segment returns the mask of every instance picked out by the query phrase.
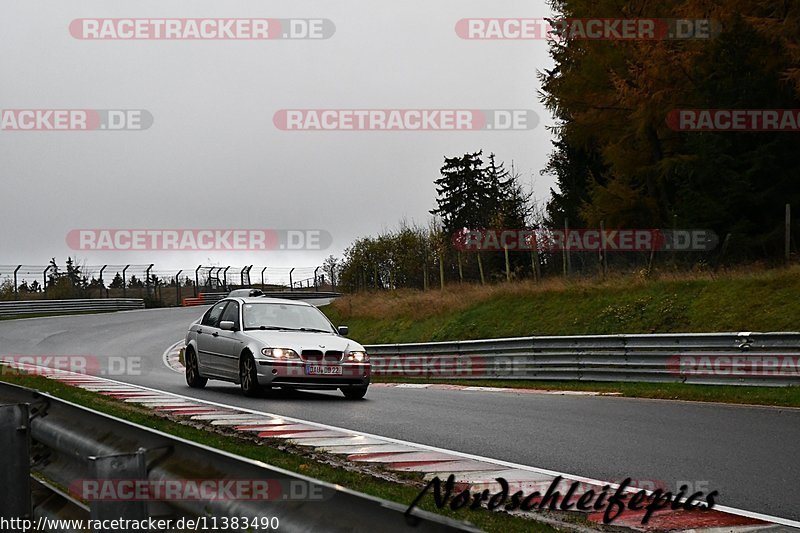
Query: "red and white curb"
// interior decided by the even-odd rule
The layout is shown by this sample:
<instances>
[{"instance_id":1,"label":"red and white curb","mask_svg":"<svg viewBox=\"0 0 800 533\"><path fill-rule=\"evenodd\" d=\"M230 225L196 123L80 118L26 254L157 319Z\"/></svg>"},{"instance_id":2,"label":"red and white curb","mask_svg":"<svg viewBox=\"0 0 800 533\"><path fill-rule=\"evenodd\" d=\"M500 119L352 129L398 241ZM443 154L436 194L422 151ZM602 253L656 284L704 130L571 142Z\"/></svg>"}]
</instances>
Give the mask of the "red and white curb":
<instances>
[{"instance_id":1,"label":"red and white curb","mask_svg":"<svg viewBox=\"0 0 800 533\"><path fill-rule=\"evenodd\" d=\"M342 455L352 462L379 464L388 470L424 473L426 480L437 476L443 480L454 473L458 491L469 488L475 493L487 489L494 492L501 490L495 478L502 477L508 481L511 493L522 489L526 494L547 487L556 476L564 477L558 488L562 495L575 480L598 494L606 484L616 489L616 484L439 448L258 411L215 403L89 375L15 362L5 362L7 366L50 378L66 384L152 409L156 414L183 417L212 426L223 426L264 439L284 439L295 444ZM800 531L800 522L717 505L714 510L697 512L657 510L646 525L640 524L643 512L626 510L611 524L639 531L683 531L692 533ZM591 522L602 523L602 513L588 513L584 515ZM628 488L632 494L640 489Z\"/></svg>"}]
</instances>

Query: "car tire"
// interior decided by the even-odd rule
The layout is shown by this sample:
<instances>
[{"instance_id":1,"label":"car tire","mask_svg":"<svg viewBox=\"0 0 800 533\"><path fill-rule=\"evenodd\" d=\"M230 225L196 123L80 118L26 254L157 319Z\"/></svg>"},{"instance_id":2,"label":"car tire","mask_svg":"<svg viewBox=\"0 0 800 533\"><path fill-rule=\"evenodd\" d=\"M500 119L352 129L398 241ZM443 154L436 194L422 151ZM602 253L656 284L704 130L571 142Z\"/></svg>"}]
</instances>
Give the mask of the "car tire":
<instances>
[{"instance_id":1,"label":"car tire","mask_svg":"<svg viewBox=\"0 0 800 533\"><path fill-rule=\"evenodd\" d=\"M208 381L208 379L200 375L198 362L196 354L192 348L187 348L185 354L185 373L186 381L189 387L194 388L201 389L205 387Z\"/></svg>"},{"instance_id":2,"label":"car tire","mask_svg":"<svg viewBox=\"0 0 800 533\"><path fill-rule=\"evenodd\" d=\"M368 388L367 386L356 386L352 387L341 388L341 390L347 400L360 400L366 395Z\"/></svg>"},{"instance_id":3,"label":"car tire","mask_svg":"<svg viewBox=\"0 0 800 533\"><path fill-rule=\"evenodd\" d=\"M240 358L240 384L244 395L248 397L254 397L259 395L262 391L261 387L258 382L257 369L255 360L252 354L246 351Z\"/></svg>"}]
</instances>

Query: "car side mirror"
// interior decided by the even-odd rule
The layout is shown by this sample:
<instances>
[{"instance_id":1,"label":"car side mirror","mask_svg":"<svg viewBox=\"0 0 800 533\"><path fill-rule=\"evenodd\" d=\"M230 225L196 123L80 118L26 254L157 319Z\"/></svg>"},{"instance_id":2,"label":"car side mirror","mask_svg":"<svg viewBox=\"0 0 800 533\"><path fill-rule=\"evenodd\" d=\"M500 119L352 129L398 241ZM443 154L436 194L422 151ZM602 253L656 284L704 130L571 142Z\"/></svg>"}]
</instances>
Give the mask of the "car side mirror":
<instances>
[{"instance_id":1,"label":"car side mirror","mask_svg":"<svg viewBox=\"0 0 800 533\"><path fill-rule=\"evenodd\" d=\"M338 330L339 335L344 336L348 335L349 331L349 327L347 326L340 326L337 328Z\"/></svg>"},{"instance_id":2,"label":"car side mirror","mask_svg":"<svg viewBox=\"0 0 800 533\"><path fill-rule=\"evenodd\" d=\"M221 330L228 331L234 331L236 330L234 321L221 321L219 326Z\"/></svg>"}]
</instances>

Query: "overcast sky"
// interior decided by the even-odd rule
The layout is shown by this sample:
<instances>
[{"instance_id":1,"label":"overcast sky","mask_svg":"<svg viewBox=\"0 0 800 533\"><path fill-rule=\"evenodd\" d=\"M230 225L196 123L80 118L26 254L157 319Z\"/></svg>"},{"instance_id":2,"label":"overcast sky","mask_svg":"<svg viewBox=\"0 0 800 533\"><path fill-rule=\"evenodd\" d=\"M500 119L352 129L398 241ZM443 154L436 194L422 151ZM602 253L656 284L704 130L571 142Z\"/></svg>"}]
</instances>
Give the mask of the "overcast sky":
<instances>
[{"instance_id":1,"label":"overcast sky","mask_svg":"<svg viewBox=\"0 0 800 533\"><path fill-rule=\"evenodd\" d=\"M552 148L546 127L554 122L538 101L537 70L552 67L545 41L467 41L455 35L455 22L464 17L549 17L544 1L407 0L392 4L370 1L212 2L208 1L132 2L123 1L27 2L3 0L0 21L0 109L60 108L145 109L155 117L152 127L146 131L98 132L0 132L0 168L3 200L0 215L0 264L46 264L50 257L76 255L87 264L154 263L163 268L181 268L204 263L308 266L320 263L329 254L339 255L355 238L396 227L401 218L425 224L435 203L434 185L443 157L481 149L516 167L538 198L545 200L554 180L539 175ZM332 248L321 252L216 253L160 252L72 252L64 240L69 230L78 228L321 228L333 234ZM218 17L325 18L334 21L337 30L331 39L314 41L94 41L73 39L68 26L74 18ZM297 108L533 109L540 115L539 125L531 131L493 132L287 132L276 129L271 119L277 110Z\"/></svg>"}]
</instances>

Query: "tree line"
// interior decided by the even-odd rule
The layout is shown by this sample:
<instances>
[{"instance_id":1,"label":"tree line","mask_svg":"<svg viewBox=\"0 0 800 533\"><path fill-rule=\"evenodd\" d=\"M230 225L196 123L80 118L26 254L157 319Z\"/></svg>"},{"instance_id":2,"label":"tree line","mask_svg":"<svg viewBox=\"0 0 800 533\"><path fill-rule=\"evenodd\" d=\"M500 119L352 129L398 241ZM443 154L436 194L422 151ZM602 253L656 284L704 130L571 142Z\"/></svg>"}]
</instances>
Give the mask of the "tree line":
<instances>
[{"instance_id":1,"label":"tree line","mask_svg":"<svg viewBox=\"0 0 800 533\"><path fill-rule=\"evenodd\" d=\"M540 98L554 116L552 153L541 174L554 178L556 184L542 208L520 188L519 177L490 155L477 152L445 158L436 184L437 205L427 226L401 222L397 229L358 239L346 250L343 259L328 258L345 290L411 287L421 289L451 281L489 281L575 272L605 272L605 260L612 267L650 271L655 263L668 261L671 268L717 269L721 265L757 261L771 264L784 260L787 232L785 205L800 206L800 143L797 132L681 132L668 127L669 113L682 109L800 109L800 3L777 0L666 0L655 3L645 0L548 0L557 19L612 18L710 19L716 31L710 38L647 40L589 40L565 37L549 42L554 68L540 71ZM463 229L561 229L568 228L707 229L718 235L721 245L712 251L677 254L617 254L511 253L507 263L502 252L461 253L452 244L453 235ZM799 224L791 219L789 248L796 251Z\"/></svg>"},{"instance_id":2,"label":"tree line","mask_svg":"<svg viewBox=\"0 0 800 533\"><path fill-rule=\"evenodd\" d=\"M550 51L556 67L539 73L544 103L556 117L554 148L543 174L555 176L557 185L547 206L547 221L554 226L596 227L603 220L608 227L701 228L714 230L721 238L733 237L728 253L733 260L775 260L784 254L784 205L800 205L800 145L797 132L682 132L669 129L666 118L673 109L800 109L800 3L780 0L729 0L721 3L704 0L626 0L549 0L558 18L617 17L656 17L670 19L712 19L719 33L708 39L604 41L563 39L551 42Z\"/></svg>"}]
</instances>

